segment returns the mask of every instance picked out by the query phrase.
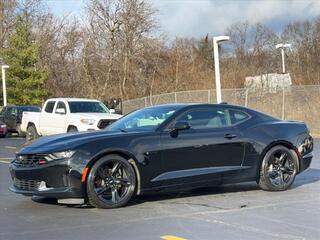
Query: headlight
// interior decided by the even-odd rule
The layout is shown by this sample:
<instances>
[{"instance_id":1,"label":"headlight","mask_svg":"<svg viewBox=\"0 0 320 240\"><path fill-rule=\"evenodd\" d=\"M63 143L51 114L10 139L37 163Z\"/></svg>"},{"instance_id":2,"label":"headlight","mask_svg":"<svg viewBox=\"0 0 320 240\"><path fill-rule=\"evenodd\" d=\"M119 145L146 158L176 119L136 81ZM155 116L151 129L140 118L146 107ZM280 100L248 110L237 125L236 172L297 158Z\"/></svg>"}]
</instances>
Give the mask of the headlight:
<instances>
[{"instance_id":1,"label":"headlight","mask_svg":"<svg viewBox=\"0 0 320 240\"><path fill-rule=\"evenodd\" d=\"M75 152L76 151L67 150L69 151L58 152L49 154L46 156L45 157L46 160L49 161L63 159L71 158Z\"/></svg>"},{"instance_id":2,"label":"headlight","mask_svg":"<svg viewBox=\"0 0 320 240\"><path fill-rule=\"evenodd\" d=\"M82 119L80 120L83 124L92 125L94 124L96 120L92 119Z\"/></svg>"},{"instance_id":3,"label":"headlight","mask_svg":"<svg viewBox=\"0 0 320 240\"><path fill-rule=\"evenodd\" d=\"M1 128L6 128L7 126L5 124L1 124L0 127Z\"/></svg>"}]
</instances>

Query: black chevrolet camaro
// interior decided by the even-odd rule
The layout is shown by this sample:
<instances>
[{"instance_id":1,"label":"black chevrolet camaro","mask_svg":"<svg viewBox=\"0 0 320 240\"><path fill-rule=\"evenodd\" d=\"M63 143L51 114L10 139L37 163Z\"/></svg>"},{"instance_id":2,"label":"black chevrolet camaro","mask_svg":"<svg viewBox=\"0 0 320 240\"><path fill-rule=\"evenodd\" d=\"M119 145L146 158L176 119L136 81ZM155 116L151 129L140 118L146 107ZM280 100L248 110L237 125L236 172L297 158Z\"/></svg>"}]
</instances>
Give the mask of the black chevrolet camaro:
<instances>
[{"instance_id":1,"label":"black chevrolet camaro","mask_svg":"<svg viewBox=\"0 0 320 240\"><path fill-rule=\"evenodd\" d=\"M224 104L176 104L155 106L135 111L122 118L102 131L56 135L39 139L21 149L9 167L13 182L11 191L28 196L41 196L65 200L70 199L79 199L98 208L113 208L123 206L135 195L140 195L149 192L180 191L194 188L249 181L256 181L262 189L270 191L279 191L288 189L294 181L296 175L309 167L312 159L313 140L304 122L283 121L248 108Z\"/></svg>"}]
</instances>

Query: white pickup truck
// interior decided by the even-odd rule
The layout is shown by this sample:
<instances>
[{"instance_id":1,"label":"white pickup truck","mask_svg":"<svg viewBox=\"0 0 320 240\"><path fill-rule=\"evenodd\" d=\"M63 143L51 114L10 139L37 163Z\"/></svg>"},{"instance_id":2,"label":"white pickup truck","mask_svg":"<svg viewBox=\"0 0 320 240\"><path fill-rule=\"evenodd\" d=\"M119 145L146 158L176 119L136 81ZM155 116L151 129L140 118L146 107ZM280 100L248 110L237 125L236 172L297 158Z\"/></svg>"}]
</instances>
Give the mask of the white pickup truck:
<instances>
[{"instance_id":1,"label":"white pickup truck","mask_svg":"<svg viewBox=\"0 0 320 240\"><path fill-rule=\"evenodd\" d=\"M104 128L121 117L121 115L111 113L109 109L101 102L97 100L73 98L56 98L52 99L48 99L45 103L40 113L32 112L23 112L21 127L21 130L27 133L26 136L28 142L41 136L72 132L83 131L98 130Z\"/></svg>"}]
</instances>

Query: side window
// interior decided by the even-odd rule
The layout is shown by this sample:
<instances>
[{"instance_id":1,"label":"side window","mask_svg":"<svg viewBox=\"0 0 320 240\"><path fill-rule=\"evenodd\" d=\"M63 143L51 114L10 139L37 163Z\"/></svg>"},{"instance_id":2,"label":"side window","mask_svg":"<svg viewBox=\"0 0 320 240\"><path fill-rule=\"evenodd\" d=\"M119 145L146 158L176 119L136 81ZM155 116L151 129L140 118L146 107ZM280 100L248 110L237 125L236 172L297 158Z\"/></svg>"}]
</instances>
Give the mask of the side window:
<instances>
[{"instance_id":1,"label":"side window","mask_svg":"<svg viewBox=\"0 0 320 240\"><path fill-rule=\"evenodd\" d=\"M233 125L234 125L238 123L242 122L248 119L249 119L249 115L246 113L242 111L238 110L230 109L229 112L232 126Z\"/></svg>"},{"instance_id":2,"label":"side window","mask_svg":"<svg viewBox=\"0 0 320 240\"><path fill-rule=\"evenodd\" d=\"M56 110L60 108L64 109L66 113L66 107L64 102L58 102L56 109Z\"/></svg>"},{"instance_id":3,"label":"side window","mask_svg":"<svg viewBox=\"0 0 320 240\"><path fill-rule=\"evenodd\" d=\"M192 129L197 129L218 128L231 126L230 118L229 118L227 110L220 108L206 108L208 109L203 109L193 110L186 113L178 118L177 121L183 121L188 122Z\"/></svg>"},{"instance_id":4,"label":"side window","mask_svg":"<svg viewBox=\"0 0 320 240\"><path fill-rule=\"evenodd\" d=\"M6 112L5 110L5 115L8 116L9 116L13 113L12 112L13 107L7 107Z\"/></svg>"},{"instance_id":5,"label":"side window","mask_svg":"<svg viewBox=\"0 0 320 240\"><path fill-rule=\"evenodd\" d=\"M3 111L4 116L5 115L9 114L11 107L5 107Z\"/></svg>"},{"instance_id":6,"label":"side window","mask_svg":"<svg viewBox=\"0 0 320 240\"><path fill-rule=\"evenodd\" d=\"M45 112L50 113L52 113L54 108L55 102L56 101L50 101L48 102L47 103L45 108Z\"/></svg>"},{"instance_id":7,"label":"side window","mask_svg":"<svg viewBox=\"0 0 320 240\"><path fill-rule=\"evenodd\" d=\"M12 107L10 110L10 115L17 115L17 108L16 107Z\"/></svg>"}]
</instances>

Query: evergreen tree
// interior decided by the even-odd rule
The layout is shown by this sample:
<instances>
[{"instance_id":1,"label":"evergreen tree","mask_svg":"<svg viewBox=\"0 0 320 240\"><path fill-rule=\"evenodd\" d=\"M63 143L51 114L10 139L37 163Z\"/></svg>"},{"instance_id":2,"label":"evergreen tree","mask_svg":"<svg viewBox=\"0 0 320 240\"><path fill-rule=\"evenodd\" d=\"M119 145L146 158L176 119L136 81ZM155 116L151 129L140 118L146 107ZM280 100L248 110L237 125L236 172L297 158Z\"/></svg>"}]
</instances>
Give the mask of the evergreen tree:
<instances>
[{"instance_id":1,"label":"evergreen tree","mask_svg":"<svg viewBox=\"0 0 320 240\"><path fill-rule=\"evenodd\" d=\"M38 66L39 58L39 44L34 40L32 32L32 24L28 19L24 19L22 15L18 15L14 31L10 37L9 36L8 46L3 53L4 62L10 66L7 72L7 84L8 102L9 104L24 105L39 105L47 94L45 84L48 78L48 71L46 68Z\"/></svg>"}]
</instances>

